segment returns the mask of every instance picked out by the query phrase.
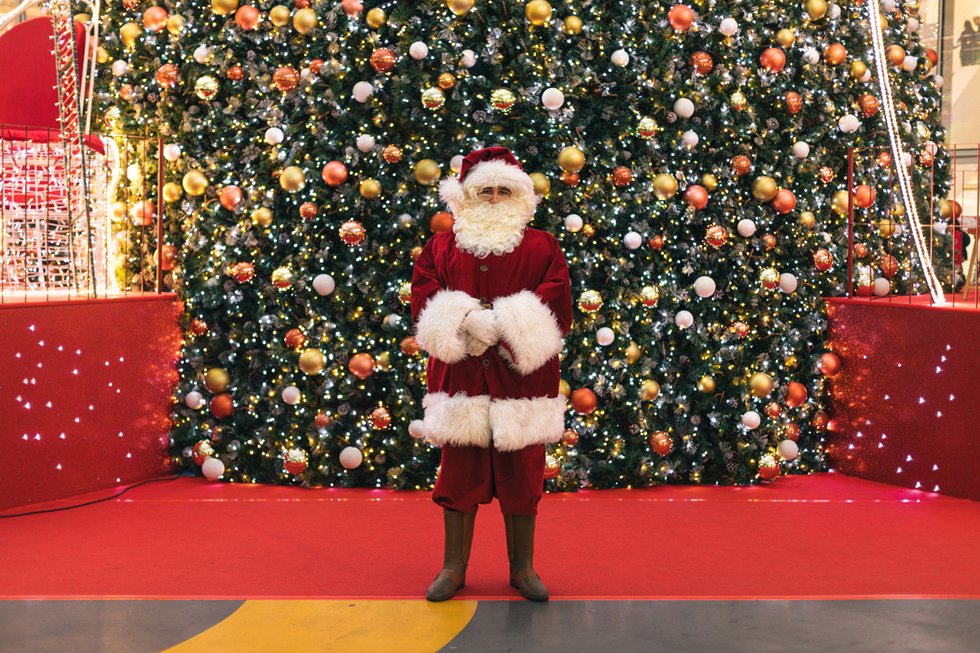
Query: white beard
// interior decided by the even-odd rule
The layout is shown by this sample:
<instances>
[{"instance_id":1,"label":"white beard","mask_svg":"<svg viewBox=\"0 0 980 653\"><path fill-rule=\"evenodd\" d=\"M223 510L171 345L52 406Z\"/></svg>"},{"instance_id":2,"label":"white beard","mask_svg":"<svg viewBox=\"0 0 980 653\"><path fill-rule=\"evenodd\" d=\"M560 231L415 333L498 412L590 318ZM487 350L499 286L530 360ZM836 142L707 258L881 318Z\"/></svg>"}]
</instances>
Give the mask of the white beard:
<instances>
[{"instance_id":1,"label":"white beard","mask_svg":"<svg viewBox=\"0 0 980 653\"><path fill-rule=\"evenodd\" d=\"M479 258L484 258L492 254L501 255L511 252L521 243L526 226L531 219L536 202L530 204L525 197L515 195L511 199L493 204L477 198L467 198L457 212L453 228L458 248Z\"/></svg>"}]
</instances>

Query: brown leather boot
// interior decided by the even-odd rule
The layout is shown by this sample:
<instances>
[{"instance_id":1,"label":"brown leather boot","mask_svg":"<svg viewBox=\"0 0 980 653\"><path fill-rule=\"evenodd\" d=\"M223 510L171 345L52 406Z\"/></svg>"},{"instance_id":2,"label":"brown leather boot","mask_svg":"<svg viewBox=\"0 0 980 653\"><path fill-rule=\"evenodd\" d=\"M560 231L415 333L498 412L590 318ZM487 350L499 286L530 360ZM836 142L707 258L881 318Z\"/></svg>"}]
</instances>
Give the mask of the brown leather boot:
<instances>
[{"instance_id":1,"label":"brown leather boot","mask_svg":"<svg viewBox=\"0 0 980 653\"><path fill-rule=\"evenodd\" d=\"M549 597L548 589L533 568L533 559L535 524L535 516L505 514L504 518L508 547L508 554L510 561L510 585L518 590L523 597L535 601L547 601Z\"/></svg>"},{"instance_id":2,"label":"brown leather boot","mask_svg":"<svg viewBox=\"0 0 980 653\"><path fill-rule=\"evenodd\" d=\"M465 585L465 574L472 543L476 512L463 513L444 509L444 530L445 536L443 568L428 588L426 594L427 600L434 602L444 601L453 597L455 593Z\"/></svg>"}]
</instances>

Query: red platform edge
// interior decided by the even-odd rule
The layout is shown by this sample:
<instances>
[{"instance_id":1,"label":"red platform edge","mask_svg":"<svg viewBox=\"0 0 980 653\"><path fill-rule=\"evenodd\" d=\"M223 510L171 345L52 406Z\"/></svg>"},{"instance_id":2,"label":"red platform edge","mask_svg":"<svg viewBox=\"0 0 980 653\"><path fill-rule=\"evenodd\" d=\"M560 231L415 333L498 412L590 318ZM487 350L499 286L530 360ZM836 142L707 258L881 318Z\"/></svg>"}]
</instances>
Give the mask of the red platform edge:
<instances>
[{"instance_id":1,"label":"red platform edge","mask_svg":"<svg viewBox=\"0 0 980 653\"><path fill-rule=\"evenodd\" d=\"M980 423L980 392L976 385L976 370L980 369L980 352L976 335L980 329L980 313L970 301L951 306L933 307L922 301L873 301L841 298L828 300L828 348L838 354L843 364L842 371L830 383L831 428L827 450L836 470L862 478L980 501L980 460L975 443Z\"/></svg>"},{"instance_id":2,"label":"red platform edge","mask_svg":"<svg viewBox=\"0 0 980 653\"><path fill-rule=\"evenodd\" d=\"M41 303L3 303L0 307L0 331L5 339L0 351L0 460L5 461L5 472L0 479L0 509L21 506L130 483L171 472L168 456L171 423L170 406L182 336L178 323L183 307L172 293L113 298Z\"/></svg>"}]
</instances>

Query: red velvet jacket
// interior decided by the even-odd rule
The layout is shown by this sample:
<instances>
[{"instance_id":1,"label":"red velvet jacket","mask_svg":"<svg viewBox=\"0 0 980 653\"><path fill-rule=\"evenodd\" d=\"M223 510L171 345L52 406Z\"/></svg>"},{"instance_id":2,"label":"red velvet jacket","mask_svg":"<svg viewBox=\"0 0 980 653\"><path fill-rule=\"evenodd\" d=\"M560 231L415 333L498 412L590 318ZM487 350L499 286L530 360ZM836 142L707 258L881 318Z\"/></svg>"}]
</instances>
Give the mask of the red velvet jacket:
<instances>
[{"instance_id":1,"label":"red velvet jacket","mask_svg":"<svg viewBox=\"0 0 980 653\"><path fill-rule=\"evenodd\" d=\"M510 253L479 258L457 248L453 232L438 233L429 240L415 264L412 283L412 315L418 343L430 356L427 369L428 394L424 400L425 420L413 425L414 432L437 444L488 446L492 443L500 451L516 450L532 444L558 441L564 429L565 398L558 394L560 368L558 356L571 325L572 308L567 264L555 238L548 232L527 228L520 244ZM500 341L480 356L468 356L462 324L468 312L482 307L492 309Z\"/></svg>"}]
</instances>

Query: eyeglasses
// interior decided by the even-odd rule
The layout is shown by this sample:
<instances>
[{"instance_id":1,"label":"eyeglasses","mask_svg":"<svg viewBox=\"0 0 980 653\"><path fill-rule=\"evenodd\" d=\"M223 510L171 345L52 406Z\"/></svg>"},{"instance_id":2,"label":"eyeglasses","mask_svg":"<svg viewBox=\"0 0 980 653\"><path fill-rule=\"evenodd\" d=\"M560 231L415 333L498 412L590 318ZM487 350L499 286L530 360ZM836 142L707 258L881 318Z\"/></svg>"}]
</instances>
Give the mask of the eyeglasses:
<instances>
[{"instance_id":1,"label":"eyeglasses","mask_svg":"<svg viewBox=\"0 0 980 653\"><path fill-rule=\"evenodd\" d=\"M508 199L512 196L512 192L509 188L503 187L486 187L479 191L477 194L479 198L488 201L496 197L503 199Z\"/></svg>"}]
</instances>

